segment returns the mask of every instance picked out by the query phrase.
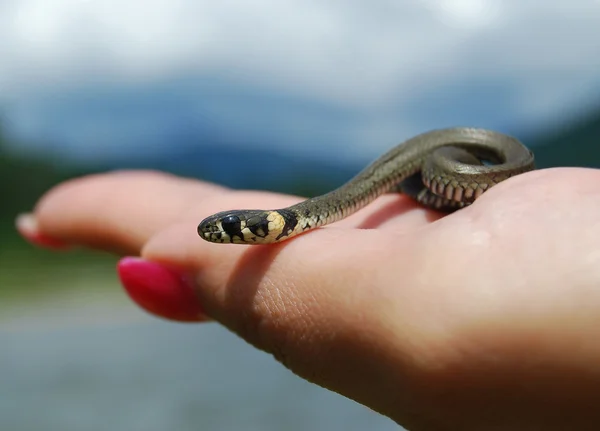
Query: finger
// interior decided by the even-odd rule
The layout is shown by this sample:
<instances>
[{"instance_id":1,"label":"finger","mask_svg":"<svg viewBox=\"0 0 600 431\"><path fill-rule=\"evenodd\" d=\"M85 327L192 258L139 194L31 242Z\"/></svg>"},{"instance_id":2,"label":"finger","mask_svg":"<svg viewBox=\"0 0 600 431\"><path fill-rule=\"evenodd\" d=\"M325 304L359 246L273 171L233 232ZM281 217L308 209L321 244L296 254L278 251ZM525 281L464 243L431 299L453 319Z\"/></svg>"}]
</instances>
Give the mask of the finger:
<instances>
[{"instance_id":1,"label":"finger","mask_svg":"<svg viewBox=\"0 0 600 431\"><path fill-rule=\"evenodd\" d=\"M34 211L37 227L44 235L66 242L114 251L137 253L146 240L159 229L175 220L198 200L203 199L214 194L223 193L225 189L215 185L175 177L170 175L154 172L142 171L138 172L118 172L84 177L66 182L49 191L39 202Z\"/></svg>"}]
</instances>

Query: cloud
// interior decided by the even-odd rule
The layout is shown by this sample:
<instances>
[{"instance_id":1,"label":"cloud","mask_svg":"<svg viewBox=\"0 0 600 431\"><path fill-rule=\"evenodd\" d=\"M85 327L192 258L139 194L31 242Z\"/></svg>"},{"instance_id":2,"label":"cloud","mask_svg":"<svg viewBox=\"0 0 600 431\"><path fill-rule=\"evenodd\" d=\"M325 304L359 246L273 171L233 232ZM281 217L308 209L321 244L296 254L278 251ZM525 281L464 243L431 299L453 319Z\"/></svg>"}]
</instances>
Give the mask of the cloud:
<instances>
[{"instance_id":1,"label":"cloud","mask_svg":"<svg viewBox=\"0 0 600 431\"><path fill-rule=\"evenodd\" d=\"M0 3L0 106L6 106L16 125L26 131L49 130L43 113L58 107L70 112L71 94L86 94L89 90L148 89L190 77L279 96L284 104L296 99L345 114L330 126L336 129L327 137L346 140L355 149L363 142L378 143L359 151L376 151L425 128L457 121L525 127L545 122L598 95L600 58L600 0L545 1L499 0L330 1L304 0L209 1L205 0L8 0ZM228 105L216 96L212 100L214 108L199 100L194 107L219 122L237 120L242 133L252 128L248 113L251 103L238 95L230 96ZM304 109L292 110L280 120L290 126L324 127L328 124ZM270 111L252 113L262 129L269 126L264 117L279 114L273 106ZM183 95L193 112L192 97L208 98L205 90L196 92L187 80L189 94ZM482 115L481 106L486 104L499 110ZM489 99L481 101L473 91L479 91ZM327 139L307 139L322 145ZM282 126L281 139L290 131ZM464 101L480 106L474 110ZM52 132L60 134L60 126Z\"/></svg>"},{"instance_id":2,"label":"cloud","mask_svg":"<svg viewBox=\"0 0 600 431\"><path fill-rule=\"evenodd\" d=\"M4 54L9 60L0 72L0 82L8 83L8 89L40 91L47 83L69 87L74 82L93 82L99 78L133 83L164 78L172 74L218 70L234 79L260 84L293 94L309 92L328 101L364 103L369 100L379 101L420 70L423 62L436 50L439 60L446 48L457 42L456 37L441 37L440 27L425 4L381 2L337 2L260 0L255 2L229 1L124 1L14 0L5 3L2 13L3 40L8 41Z\"/></svg>"}]
</instances>

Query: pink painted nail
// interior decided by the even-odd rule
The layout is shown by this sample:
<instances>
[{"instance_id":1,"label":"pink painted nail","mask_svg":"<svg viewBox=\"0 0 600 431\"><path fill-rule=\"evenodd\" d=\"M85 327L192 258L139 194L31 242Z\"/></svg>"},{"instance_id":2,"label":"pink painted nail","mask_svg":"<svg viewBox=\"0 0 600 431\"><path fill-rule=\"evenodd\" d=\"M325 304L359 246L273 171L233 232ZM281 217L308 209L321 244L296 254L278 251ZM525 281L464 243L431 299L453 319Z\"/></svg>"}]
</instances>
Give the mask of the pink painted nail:
<instances>
[{"instance_id":1,"label":"pink painted nail","mask_svg":"<svg viewBox=\"0 0 600 431\"><path fill-rule=\"evenodd\" d=\"M203 313L202 307L194 293L193 284L190 278L173 269L158 263L135 257L125 257L119 261L117 268L120 279L125 289L133 301L150 313L166 319L182 322L197 322L209 320Z\"/></svg>"},{"instance_id":2,"label":"pink painted nail","mask_svg":"<svg viewBox=\"0 0 600 431\"><path fill-rule=\"evenodd\" d=\"M35 245L45 248L56 250L64 250L70 248L70 245L62 240L56 239L39 232L38 224L36 218L31 214L27 213L18 215L15 221L15 224L18 231L26 240Z\"/></svg>"}]
</instances>

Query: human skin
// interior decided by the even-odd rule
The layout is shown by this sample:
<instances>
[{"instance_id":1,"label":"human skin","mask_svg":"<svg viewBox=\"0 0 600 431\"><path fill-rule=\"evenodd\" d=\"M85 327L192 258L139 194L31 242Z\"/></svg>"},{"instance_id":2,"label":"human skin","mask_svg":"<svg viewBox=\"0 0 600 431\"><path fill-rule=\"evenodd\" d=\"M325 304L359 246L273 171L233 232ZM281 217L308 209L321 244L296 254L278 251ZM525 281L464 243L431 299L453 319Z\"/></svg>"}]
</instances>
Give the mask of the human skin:
<instances>
[{"instance_id":1,"label":"human skin","mask_svg":"<svg viewBox=\"0 0 600 431\"><path fill-rule=\"evenodd\" d=\"M220 210L243 208L280 208L301 200L297 197L261 192L233 191L211 184L153 172L119 172L79 178L57 186L42 198L34 210L37 232L56 241L115 252L120 255L140 256L187 274L204 313L272 356L299 376L344 395L388 416L409 430L592 430L600 423L600 275L600 170L564 168L535 171L509 179L485 193L471 206L446 216L421 208L403 195L387 195L345 220L271 246L213 245L196 236L196 226L203 218Z\"/></svg>"}]
</instances>

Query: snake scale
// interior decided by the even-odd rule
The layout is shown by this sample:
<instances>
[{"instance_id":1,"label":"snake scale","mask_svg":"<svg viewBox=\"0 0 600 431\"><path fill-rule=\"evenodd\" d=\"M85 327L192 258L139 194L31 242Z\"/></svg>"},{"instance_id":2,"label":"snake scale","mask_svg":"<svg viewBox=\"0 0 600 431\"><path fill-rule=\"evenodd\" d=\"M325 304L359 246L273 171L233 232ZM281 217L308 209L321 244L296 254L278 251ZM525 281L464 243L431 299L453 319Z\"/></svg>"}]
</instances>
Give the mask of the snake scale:
<instances>
[{"instance_id":1,"label":"snake scale","mask_svg":"<svg viewBox=\"0 0 600 431\"><path fill-rule=\"evenodd\" d=\"M311 198L286 208L270 210L233 210L220 212L204 219L198 226L198 233L201 238L213 243L266 244L280 242L312 229L341 220L369 204L382 194L394 191L406 193L424 206L442 211L453 211L470 204L489 188L511 177L534 169L534 154L515 138L498 132L475 128L450 128L430 131L407 140L388 151L340 187L323 195Z\"/></svg>"}]
</instances>

